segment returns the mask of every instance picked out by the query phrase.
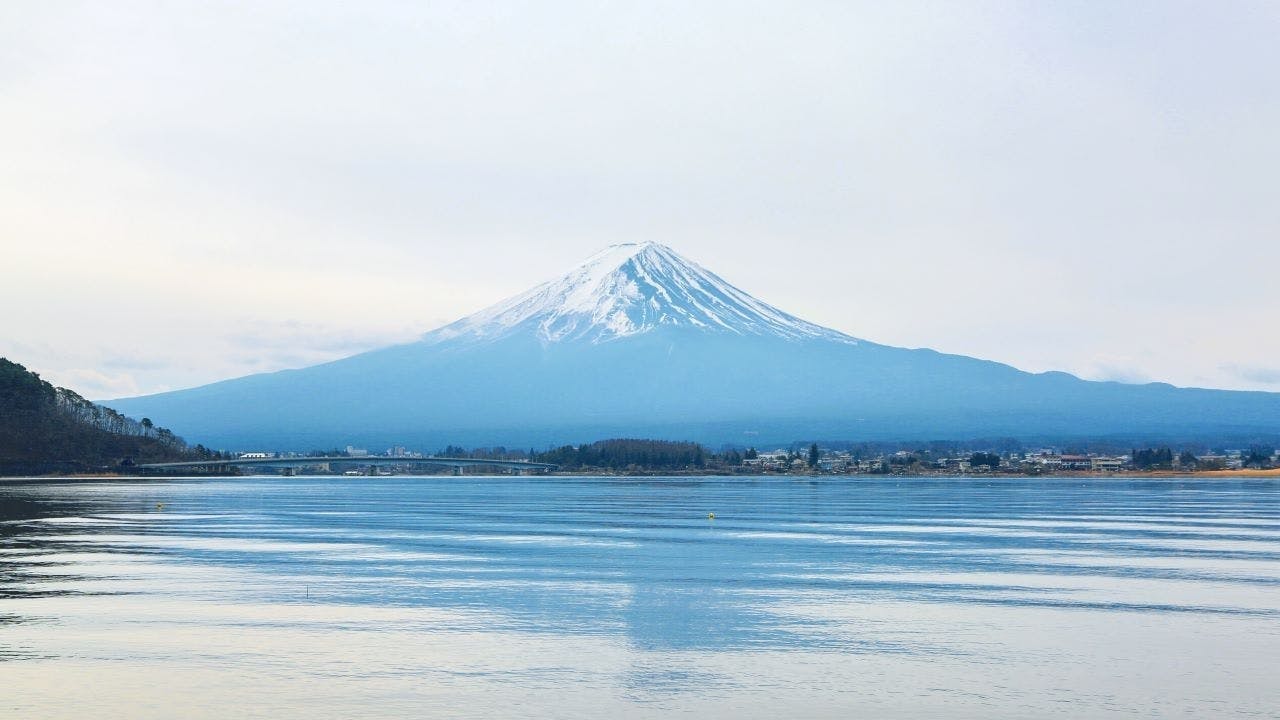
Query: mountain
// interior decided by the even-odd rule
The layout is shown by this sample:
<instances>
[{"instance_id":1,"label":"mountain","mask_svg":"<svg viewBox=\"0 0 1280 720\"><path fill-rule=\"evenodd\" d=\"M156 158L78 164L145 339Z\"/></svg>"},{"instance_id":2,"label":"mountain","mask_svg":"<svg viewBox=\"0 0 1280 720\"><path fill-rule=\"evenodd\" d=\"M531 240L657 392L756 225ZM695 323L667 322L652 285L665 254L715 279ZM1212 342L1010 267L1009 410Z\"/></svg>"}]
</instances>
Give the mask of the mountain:
<instances>
[{"instance_id":1,"label":"mountain","mask_svg":"<svg viewBox=\"0 0 1280 720\"><path fill-rule=\"evenodd\" d=\"M586 341L592 345L665 329L683 328L705 332L792 340L823 340L856 345L857 339L807 322L757 300L661 244L619 244L596 254L566 275L423 336L424 344L495 340L524 335L533 336L545 343Z\"/></svg>"},{"instance_id":2,"label":"mountain","mask_svg":"<svg viewBox=\"0 0 1280 720\"><path fill-rule=\"evenodd\" d=\"M138 421L84 399L73 391L54 386L19 364L0 357L0 475L18 475L96 471L119 468L122 461L151 462L200 459L210 454L202 447L188 448L182 439L164 428L154 427L149 419Z\"/></svg>"},{"instance_id":3,"label":"mountain","mask_svg":"<svg viewBox=\"0 0 1280 720\"><path fill-rule=\"evenodd\" d=\"M183 433L219 448L313 449L354 444L380 448L396 443L430 450L445 444L535 446L610 437L638 436L741 444L799 439L934 439L1006 436L1026 438L1100 436L1233 437L1280 432L1280 394L1085 381L1064 373L1027 373L997 362L876 344L809 323L758 300L661 244L612 246L557 279L429 333L416 342L381 349L313 367L245 377L191 389L113 401L122 411L163 417Z\"/></svg>"}]
</instances>

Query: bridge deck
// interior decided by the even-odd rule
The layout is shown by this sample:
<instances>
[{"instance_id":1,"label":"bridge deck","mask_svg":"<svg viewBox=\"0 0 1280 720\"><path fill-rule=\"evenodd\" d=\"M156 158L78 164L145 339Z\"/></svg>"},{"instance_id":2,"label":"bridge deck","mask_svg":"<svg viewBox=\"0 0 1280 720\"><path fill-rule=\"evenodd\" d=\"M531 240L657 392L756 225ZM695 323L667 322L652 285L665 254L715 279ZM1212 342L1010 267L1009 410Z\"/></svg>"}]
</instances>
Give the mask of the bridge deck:
<instances>
[{"instance_id":1,"label":"bridge deck","mask_svg":"<svg viewBox=\"0 0 1280 720\"><path fill-rule=\"evenodd\" d=\"M426 465L456 467L487 466L511 469L544 470L555 470L559 465L516 460L502 460L471 458L434 457L344 456L318 456L313 457L265 458L240 458L162 463L150 463L134 465L138 469L174 469L231 466L302 467L311 465L343 463L365 466L376 465Z\"/></svg>"}]
</instances>

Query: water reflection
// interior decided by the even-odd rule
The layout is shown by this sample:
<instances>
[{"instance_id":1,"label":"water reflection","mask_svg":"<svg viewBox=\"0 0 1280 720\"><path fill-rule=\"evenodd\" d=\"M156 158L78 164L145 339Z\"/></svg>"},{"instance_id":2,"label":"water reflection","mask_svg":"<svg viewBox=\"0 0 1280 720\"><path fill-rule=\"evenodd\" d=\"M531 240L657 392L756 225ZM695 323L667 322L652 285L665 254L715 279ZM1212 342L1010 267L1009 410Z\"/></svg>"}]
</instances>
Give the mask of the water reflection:
<instances>
[{"instance_id":1,"label":"water reflection","mask_svg":"<svg viewBox=\"0 0 1280 720\"><path fill-rule=\"evenodd\" d=\"M482 716L477 693L531 704L530 715L612 712L627 716L676 712L717 697L719 714L763 715L793 702L818 714L857 707L913 716L946 706L955 716L1022 716L1068 699L1086 715L1153 712L1152 696L1224 716L1280 706L1280 693L1262 669L1276 662L1280 622L1280 484L1274 482L994 480L977 481L474 478L252 479L194 481L6 482L0 490L0 662L33 681L21 702L43 710L52 682L103 671L108 661L123 689L160 665L174 683L192 666L222 677L221 694L201 695L216 707L251 686L282 695L270 716L315 715L314 678L327 678L353 693L331 707L353 709L358 696L395 715L396 697L440 694ZM1007 678L1003 690L992 687L993 667Z\"/></svg>"}]
</instances>

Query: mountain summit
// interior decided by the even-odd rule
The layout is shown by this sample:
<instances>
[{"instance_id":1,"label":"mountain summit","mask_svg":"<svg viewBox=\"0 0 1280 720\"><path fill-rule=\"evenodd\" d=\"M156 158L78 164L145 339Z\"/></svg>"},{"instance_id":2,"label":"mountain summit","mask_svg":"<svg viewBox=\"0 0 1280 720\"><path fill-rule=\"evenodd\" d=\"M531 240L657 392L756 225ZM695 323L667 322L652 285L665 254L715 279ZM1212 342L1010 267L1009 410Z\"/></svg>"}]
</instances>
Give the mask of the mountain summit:
<instances>
[{"instance_id":1,"label":"mountain summit","mask_svg":"<svg viewBox=\"0 0 1280 720\"><path fill-rule=\"evenodd\" d=\"M1280 427L1280 394L1175 388L1164 384L1136 385L1085 381L1063 373L1026 373L1003 364L961 356L879 345L809 323L756 299L663 245L649 243L609 247L559 278L427 334L417 342L385 348L317 366L239 378L197 388L111 402L129 415L161 418L181 434L220 449L308 450L353 444L379 448L398 444L432 451L447 444L537 447L615 437L646 437L742 444L783 443L801 439L937 439L1009 436L1033 439L1109 435L1179 437L1203 440L1274 435Z\"/></svg>"},{"instance_id":2,"label":"mountain summit","mask_svg":"<svg viewBox=\"0 0 1280 720\"><path fill-rule=\"evenodd\" d=\"M581 341L600 343L671 327L740 335L772 336L789 340L820 339L852 344L858 340L832 330L809 323L756 299L660 243L618 244L594 255L563 276L423 336L424 343L436 343L458 339L491 340L521 333L533 333L544 342Z\"/></svg>"}]
</instances>

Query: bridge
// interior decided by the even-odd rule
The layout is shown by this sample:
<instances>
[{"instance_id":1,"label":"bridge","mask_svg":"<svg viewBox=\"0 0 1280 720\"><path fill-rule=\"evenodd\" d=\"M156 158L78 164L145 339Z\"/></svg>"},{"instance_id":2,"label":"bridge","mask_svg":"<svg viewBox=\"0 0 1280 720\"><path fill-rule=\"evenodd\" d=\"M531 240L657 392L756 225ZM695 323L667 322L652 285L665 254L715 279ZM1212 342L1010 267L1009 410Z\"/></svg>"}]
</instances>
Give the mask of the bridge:
<instances>
[{"instance_id":1,"label":"bridge","mask_svg":"<svg viewBox=\"0 0 1280 720\"><path fill-rule=\"evenodd\" d=\"M453 467L455 475L461 475L463 467L485 466L506 469L518 474L529 472L546 472L558 469L558 465L520 460L507 460L429 456L425 457L363 456L313 456L309 457L249 457L180 462L138 464L133 466L134 470L179 473L186 471L202 474L223 472L233 467L285 468L290 469L318 466L347 465L370 468L385 466L421 465L437 467Z\"/></svg>"}]
</instances>

